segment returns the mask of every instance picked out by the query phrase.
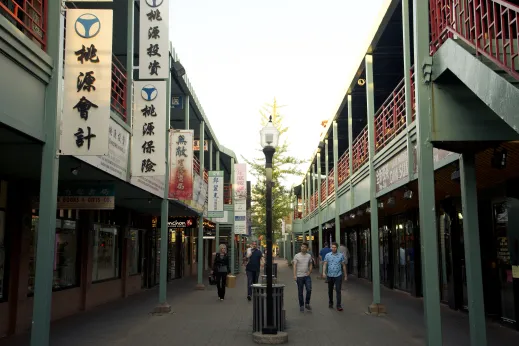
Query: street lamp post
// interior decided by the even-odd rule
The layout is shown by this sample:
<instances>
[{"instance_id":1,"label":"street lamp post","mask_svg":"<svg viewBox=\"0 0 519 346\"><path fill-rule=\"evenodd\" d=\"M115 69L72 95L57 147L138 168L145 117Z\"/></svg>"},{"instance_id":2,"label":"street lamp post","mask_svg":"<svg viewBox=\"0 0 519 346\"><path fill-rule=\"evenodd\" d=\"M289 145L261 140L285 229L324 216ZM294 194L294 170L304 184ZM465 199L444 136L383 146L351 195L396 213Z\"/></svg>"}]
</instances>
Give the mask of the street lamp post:
<instances>
[{"instance_id":1,"label":"street lamp post","mask_svg":"<svg viewBox=\"0 0 519 346\"><path fill-rule=\"evenodd\" d=\"M263 334L277 334L277 328L274 324L273 317L273 291L272 287L273 283L272 272L272 238L273 233L272 226L272 162L276 147L278 143L279 132L273 124L272 121L272 116L270 116L267 125L260 131L261 139L261 143L266 160L265 164L266 174L266 231L267 259L266 263L267 289L267 325L262 331Z\"/></svg>"}]
</instances>

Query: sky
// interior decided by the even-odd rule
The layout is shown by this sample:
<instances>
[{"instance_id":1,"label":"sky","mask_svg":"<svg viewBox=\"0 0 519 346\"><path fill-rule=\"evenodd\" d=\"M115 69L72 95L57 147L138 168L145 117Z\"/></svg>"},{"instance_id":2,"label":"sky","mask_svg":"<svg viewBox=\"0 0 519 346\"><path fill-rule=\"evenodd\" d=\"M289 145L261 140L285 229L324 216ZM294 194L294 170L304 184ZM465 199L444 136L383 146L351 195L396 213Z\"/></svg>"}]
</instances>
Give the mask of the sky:
<instances>
[{"instance_id":1,"label":"sky","mask_svg":"<svg viewBox=\"0 0 519 346\"><path fill-rule=\"evenodd\" d=\"M308 161L316 149L322 131L321 122L330 119L337 112L338 107L367 47L369 36L384 0L347 1L343 0L264 0L260 1L242 0L171 0L170 27L170 38L191 83L219 142L236 153L239 161L263 156L259 142L259 132L261 128L261 117L259 111L265 103L272 103L275 97L280 105L285 105L279 111L284 117L283 125L289 128L285 138L289 143L289 155ZM287 181L288 185L299 184L303 178L295 177ZM310 163L306 163L301 169L306 172ZM250 173L246 178L255 182Z\"/></svg>"}]
</instances>

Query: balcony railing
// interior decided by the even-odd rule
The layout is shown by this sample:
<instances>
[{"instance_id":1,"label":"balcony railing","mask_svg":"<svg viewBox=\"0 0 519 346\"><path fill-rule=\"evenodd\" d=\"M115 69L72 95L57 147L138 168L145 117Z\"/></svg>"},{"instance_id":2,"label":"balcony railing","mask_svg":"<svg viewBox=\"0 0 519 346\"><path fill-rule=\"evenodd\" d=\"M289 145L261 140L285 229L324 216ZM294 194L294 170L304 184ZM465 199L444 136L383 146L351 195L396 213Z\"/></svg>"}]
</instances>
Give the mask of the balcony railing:
<instances>
[{"instance_id":1,"label":"balcony railing","mask_svg":"<svg viewBox=\"0 0 519 346\"><path fill-rule=\"evenodd\" d=\"M435 53L447 39L456 36L471 46L476 50L476 55L482 55L493 62L519 81L519 49L518 45L519 37L519 7L502 0L430 0L431 41L430 46L431 54Z\"/></svg>"},{"instance_id":2,"label":"balcony railing","mask_svg":"<svg viewBox=\"0 0 519 346\"><path fill-rule=\"evenodd\" d=\"M127 104L126 100L127 90L127 76L126 71L124 67L120 61L114 56L112 58L112 72L111 95L111 106L112 110L119 114L126 122L127 112Z\"/></svg>"},{"instance_id":3,"label":"balcony railing","mask_svg":"<svg viewBox=\"0 0 519 346\"><path fill-rule=\"evenodd\" d=\"M340 186L348 179L349 175L349 152L347 149L341 156L338 161L337 166L338 164L338 186Z\"/></svg>"},{"instance_id":4,"label":"balcony railing","mask_svg":"<svg viewBox=\"0 0 519 346\"><path fill-rule=\"evenodd\" d=\"M324 202L327 198L328 195L326 189L326 179L323 179L321 183L321 202Z\"/></svg>"},{"instance_id":5,"label":"balcony railing","mask_svg":"<svg viewBox=\"0 0 519 346\"><path fill-rule=\"evenodd\" d=\"M41 47L42 50L46 50L46 22L47 0L0 0L0 14L5 17L22 32Z\"/></svg>"},{"instance_id":6,"label":"balcony railing","mask_svg":"<svg viewBox=\"0 0 519 346\"><path fill-rule=\"evenodd\" d=\"M356 172L368 159L368 136L367 125L353 141L352 148L353 161L352 164L353 172Z\"/></svg>"},{"instance_id":7,"label":"balcony railing","mask_svg":"<svg viewBox=\"0 0 519 346\"><path fill-rule=\"evenodd\" d=\"M332 168L329 173L328 176L328 195L332 196L334 193L334 187L335 189L334 182L334 168Z\"/></svg>"}]
</instances>

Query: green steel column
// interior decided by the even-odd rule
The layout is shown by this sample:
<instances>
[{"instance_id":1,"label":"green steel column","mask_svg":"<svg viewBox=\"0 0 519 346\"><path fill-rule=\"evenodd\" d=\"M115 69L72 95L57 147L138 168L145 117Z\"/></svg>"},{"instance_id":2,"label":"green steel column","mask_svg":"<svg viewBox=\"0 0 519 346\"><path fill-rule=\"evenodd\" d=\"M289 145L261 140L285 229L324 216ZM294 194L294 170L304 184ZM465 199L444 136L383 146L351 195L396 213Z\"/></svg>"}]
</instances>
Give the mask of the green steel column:
<instances>
[{"instance_id":1,"label":"green steel column","mask_svg":"<svg viewBox=\"0 0 519 346\"><path fill-rule=\"evenodd\" d=\"M160 264L159 271L160 269L159 282L159 307L156 309L164 309L170 311L170 307L167 301L167 279L168 257L168 253L169 233L168 229L169 213L169 209L168 188L165 189L163 198L161 204L161 231L160 254ZM166 93L168 96L166 101L167 105L165 130L166 132L166 143L168 143L165 148L166 154L166 161L165 186L167 187L169 182L169 172L170 168L169 163L169 134L171 110L171 71L167 83L167 89ZM170 47L170 52L172 52L172 47Z\"/></svg>"},{"instance_id":2,"label":"green steel column","mask_svg":"<svg viewBox=\"0 0 519 346\"><path fill-rule=\"evenodd\" d=\"M415 0L413 8L414 14L414 59L416 68L415 79L415 89L417 129L419 210L420 220L419 224L422 256L424 308L427 346L442 346L442 336L439 287L438 250L435 205L435 192L433 156L433 147L429 139L431 135L431 118L430 114L431 106L431 89L429 85L432 59L429 55L429 2L425 0Z\"/></svg>"},{"instance_id":3,"label":"green steel column","mask_svg":"<svg viewBox=\"0 0 519 346\"><path fill-rule=\"evenodd\" d=\"M133 95L133 76L134 54L134 22L135 0L127 0L128 11L127 12L127 47L126 68L127 72L126 91L127 89L126 98L126 121L129 126L132 127ZM130 169L128 169L128 173L130 173Z\"/></svg>"},{"instance_id":4,"label":"green steel column","mask_svg":"<svg viewBox=\"0 0 519 346\"><path fill-rule=\"evenodd\" d=\"M304 219L306 216L306 211L305 190L305 186L304 181L301 185L302 195L302 218Z\"/></svg>"},{"instance_id":5,"label":"green steel column","mask_svg":"<svg viewBox=\"0 0 519 346\"><path fill-rule=\"evenodd\" d=\"M189 95L185 95L184 108L184 116L185 128L186 130L190 129L190 121L189 123L190 115L190 97Z\"/></svg>"},{"instance_id":6,"label":"green steel column","mask_svg":"<svg viewBox=\"0 0 519 346\"><path fill-rule=\"evenodd\" d=\"M220 227L219 222L216 222L215 239L215 244L216 252L220 251L219 250L220 240ZM216 171L219 171L220 169L220 152L218 149L216 152L216 159L215 157L216 163L216 168L215 166Z\"/></svg>"},{"instance_id":7,"label":"green steel column","mask_svg":"<svg viewBox=\"0 0 519 346\"><path fill-rule=\"evenodd\" d=\"M354 208L354 194L352 180L351 178L353 173L353 153L352 149L353 145L353 130L352 126L353 122L352 117L352 96L350 93L347 98L348 102L348 147L349 155L348 153L349 163L348 161L349 167L349 174L350 196L350 208Z\"/></svg>"},{"instance_id":8,"label":"green steel column","mask_svg":"<svg viewBox=\"0 0 519 346\"><path fill-rule=\"evenodd\" d=\"M233 219L231 223L231 229L230 236L229 240L231 248L231 275L235 275L236 271L235 270L235 243L234 238L235 240L234 227L234 197L235 199L234 192L234 166L235 160L231 156L231 181L233 185L233 187L231 193L232 197L232 201Z\"/></svg>"},{"instance_id":9,"label":"green steel column","mask_svg":"<svg viewBox=\"0 0 519 346\"><path fill-rule=\"evenodd\" d=\"M367 54L365 58L366 84L367 114L368 131L369 153L370 190L370 211L371 251L373 298L373 304L369 307L378 313L378 305L381 304L380 291L379 241L378 220L378 208L376 194L376 178L374 166L375 146L374 113L375 115L374 98L373 61L372 55Z\"/></svg>"},{"instance_id":10,"label":"green steel column","mask_svg":"<svg viewBox=\"0 0 519 346\"><path fill-rule=\"evenodd\" d=\"M487 346L486 329L481 262L479 230L477 196L476 174L475 159L475 154L462 154L460 162L460 173L462 201L464 242L468 297L470 336L470 344L473 346Z\"/></svg>"},{"instance_id":11,"label":"green steel column","mask_svg":"<svg viewBox=\"0 0 519 346\"><path fill-rule=\"evenodd\" d=\"M203 236L204 232L203 221L203 212L199 214L198 229L198 243L197 258L198 256L197 265L197 289L202 289L206 286L203 284L204 256L204 241ZM200 133L199 137L200 142L199 149L200 173L200 177L203 181L204 177L205 157L204 147L205 135L205 122L201 120L200 125Z\"/></svg>"},{"instance_id":12,"label":"green steel column","mask_svg":"<svg viewBox=\"0 0 519 346\"><path fill-rule=\"evenodd\" d=\"M311 187L312 189L311 178L311 165L308 172L307 173L307 200L308 210L308 214L311 214L312 210L311 209L311 202L312 192ZM311 227L309 222L307 222L307 225L309 249L310 249L311 245L310 239L311 233ZM310 222L310 219L306 220Z\"/></svg>"},{"instance_id":13,"label":"green steel column","mask_svg":"<svg viewBox=\"0 0 519 346\"><path fill-rule=\"evenodd\" d=\"M334 177L334 185L335 207L335 236L336 242L340 243L340 221L339 217L340 213L340 206L338 192L338 128L337 123L334 119L333 124L333 155Z\"/></svg>"},{"instance_id":14,"label":"green steel column","mask_svg":"<svg viewBox=\"0 0 519 346\"><path fill-rule=\"evenodd\" d=\"M329 143L328 139L325 139L325 162L326 188L326 193L327 199L329 196Z\"/></svg>"},{"instance_id":15,"label":"green steel column","mask_svg":"<svg viewBox=\"0 0 519 346\"><path fill-rule=\"evenodd\" d=\"M61 1L49 1L47 5L47 52L53 60L52 76L45 92L45 121L44 125L46 137L42 152L42 161L40 181L40 193L39 222L37 236L35 283L31 338L31 346L45 346L49 345L52 294L56 217L58 180L59 170L59 122L61 111L63 70L62 66L63 58L63 40L64 18L61 14Z\"/></svg>"},{"instance_id":16,"label":"green steel column","mask_svg":"<svg viewBox=\"0 0 519 346\"><path fill-rule=\"evenodd\" d=\"M322 231L322 227L321 204L321 193L322 195L321 186L321 156L320 149L318 149L317 156L317 179L318 179L317 183L318 201L317 205L318 207L318 229L319 245L318 252L323 246ZM323 263L319 262L319 271L322 275L322 264Z\"/></svg>"},{"instance_id":17,"label":"green steel column","mask_svg":"<svg viewBox=\"0 0 519 346\"><path fill-rule=\"evenodd\" d=\"M411 65L410 40L409 7L409 0L402 0L402 5L403 45L404 67L405 102L406 125L407 139L408 167L408 178L411 182L413 178L414 170L414 151L413 144L411 139L410 126L412 122L412 110L411 81Z\"/></svg>"}]
</instances>

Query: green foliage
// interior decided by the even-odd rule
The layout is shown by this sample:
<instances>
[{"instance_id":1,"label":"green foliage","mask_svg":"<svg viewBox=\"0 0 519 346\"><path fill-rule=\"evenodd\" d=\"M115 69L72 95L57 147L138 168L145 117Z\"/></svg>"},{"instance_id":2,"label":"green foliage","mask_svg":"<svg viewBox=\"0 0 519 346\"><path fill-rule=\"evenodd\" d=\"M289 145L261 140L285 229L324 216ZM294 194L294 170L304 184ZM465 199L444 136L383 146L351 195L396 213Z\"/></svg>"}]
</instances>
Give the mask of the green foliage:
<instances>
[{"instance_id":1,"label":"green foliage","mask_svg":"<svg viewBox=\"0 0 519 346\"><path fill-rule=\"evenodd\" d=\"M282 223L282 219L288 217L293 211L291 206L292 200L292 187L288 187L286 179L291 176L302 176L305 174L298 168L304 161L288 155L289 142L286 139L286 133L289 129L283 125L283 116L277 113L279 107L275 99L273 105L267 104L260 110L261 118L261 122L264 127L269 120L269 116L272 115L272 123L280 132L279 143L273 158L272 180L274 184L272 189L273 201L273 241L275 241L281 233ZM266 231L266 197L265 158L261 148L259 151L258 157L251 160L243 158L248 166L248 170L252 175L256 177L257 181L252 187L251 195L252 199L251 211L252 217L252 226L257 237L265 235Z\"/></svg>"}]
</instances>

